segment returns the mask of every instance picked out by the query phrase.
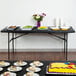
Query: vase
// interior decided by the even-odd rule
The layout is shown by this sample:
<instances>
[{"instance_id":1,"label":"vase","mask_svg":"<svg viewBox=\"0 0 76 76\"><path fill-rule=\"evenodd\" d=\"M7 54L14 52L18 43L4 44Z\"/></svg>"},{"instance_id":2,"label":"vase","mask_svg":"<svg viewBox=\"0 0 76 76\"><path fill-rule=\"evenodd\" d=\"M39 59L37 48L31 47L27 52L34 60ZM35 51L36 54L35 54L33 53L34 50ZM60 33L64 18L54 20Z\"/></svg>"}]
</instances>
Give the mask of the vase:
<instances>
[{"instance_id":1,"label":"vase","mask_svg":"<svg viewBox=\"0 0 76 76\"><path fill-rule=\"evenodd\" d=\"M37 21L37 27L40 27L41 26L41 22L39 21Z\"/></svg>"}]
</instances>

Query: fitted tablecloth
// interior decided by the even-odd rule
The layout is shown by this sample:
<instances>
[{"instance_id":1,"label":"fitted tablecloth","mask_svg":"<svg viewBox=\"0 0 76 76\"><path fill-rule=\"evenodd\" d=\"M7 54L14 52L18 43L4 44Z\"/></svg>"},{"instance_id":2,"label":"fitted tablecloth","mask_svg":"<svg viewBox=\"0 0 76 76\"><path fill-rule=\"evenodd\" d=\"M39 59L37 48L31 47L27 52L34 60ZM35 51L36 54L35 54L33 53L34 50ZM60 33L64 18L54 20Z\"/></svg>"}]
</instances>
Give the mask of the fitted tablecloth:
<instances>
[{"instance_id":1,"label":"fitted tablecloth","mask_svg":"<svg viewBox=\"0 0 76 76\"><path fill-rule=\"evenodd\" d=\"M40 67L41 69L41 71L40 72L36 72L41 76L60 76L57 74L53 74L47 75L46 73L46 69L47 65L48 65L53 62L65 62L67 61L41 61L44 65ZM25 66L23 66L21 71L17 72L14 72L18 75L16 76L23 76L26 72L27 74L26 68L30 66L29 64L34 61L26 61L28 64ZM4 70L0 72L0 74L1 74L7 71L7 69L9 66L8 67L4 67ZM14 62L15 62L17 61L7 61L11 63L12 66ZM72 62L76 63L76 61L68 61L68 62ZM68 74L67 76L69 76ZM72 74L72 76L73 76L73 75Z\"/></svg>"}]
</instances>

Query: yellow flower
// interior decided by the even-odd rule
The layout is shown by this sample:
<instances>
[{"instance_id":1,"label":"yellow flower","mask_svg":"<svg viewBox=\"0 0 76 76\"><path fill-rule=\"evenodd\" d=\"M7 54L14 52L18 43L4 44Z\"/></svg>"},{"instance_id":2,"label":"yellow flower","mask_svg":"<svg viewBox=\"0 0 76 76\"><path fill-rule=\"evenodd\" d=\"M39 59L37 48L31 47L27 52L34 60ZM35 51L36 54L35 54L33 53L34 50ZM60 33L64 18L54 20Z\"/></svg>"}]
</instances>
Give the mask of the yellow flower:
<instances>
[{"instance_id":1,"label":"yellow flower","mask_svg":"<svg viewBox=\"0 0 76 76\"><path fill-rule=\"evenodd\" d=\"M37 17L36 15L36 19L39 19L40 18L39 14Z\"/></svg>"}]
</instances>

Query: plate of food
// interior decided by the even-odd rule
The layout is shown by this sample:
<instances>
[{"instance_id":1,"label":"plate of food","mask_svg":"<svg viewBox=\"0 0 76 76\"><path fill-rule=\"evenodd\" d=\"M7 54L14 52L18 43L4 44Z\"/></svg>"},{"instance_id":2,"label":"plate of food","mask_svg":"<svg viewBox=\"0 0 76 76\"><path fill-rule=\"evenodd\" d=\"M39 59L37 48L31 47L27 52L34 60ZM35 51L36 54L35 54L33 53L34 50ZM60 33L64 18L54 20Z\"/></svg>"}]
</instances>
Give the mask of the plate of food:
<instances>
[{"instance_id":1,"label":"plate of food","mask_svg":"<svg viewBox=\"0 0 76 76\"><path fill-rule=\"evenodd\" d=\"M23 66L27 65L27 62L21 61L22 60L15 62L14 65L17 66Z\"/></svg>"},{"instance_id":2,"label":"plate of food","mask_svg":"<svg viewBox=\"0 0 76 76\"><path fill-rule=\"evenodd\" d=\"M16 76L16 73L13 73L8 71L6 72L5 72L2 74L0 76Z\"/></svg>"},{"instance_id":3,"label":"plate of food","mask_svg":"<svg viewBox=\"0 0 76 76\"><path fill-rule=\"evenodd\" d=\"M41 68L35 67L36 66L31 66L27 68L26 71L33 72L37 72L41 71Z\"/></svg>"},{"instance_id":4,"label":"plate of food","mask_svg":"<svg viewBox=\"0 0 76 76\"><path fill-rule=\"evenodd\" d=\"M33 26L29 25L25 25L27 26L21 26L21 30L32 30Z\"/></svg>"},{"instance_id":5,"label":"plate of food","mask_svg":"<svg viewBox=\"0 0 76 76\"><path fill-rule=\"evenodd\" d=\"M16 26L14 25L12 26L8 26L8 28L16 28Z\"/></svg>"},{"instance_id":6,"label":"plate of food","mask_svg":"<svg viewBox=\"0 0 76 76\"><path fill-rule=\"evenodd\" d=\"M27 72L27 73L23 75L25 76L39 76L39 74L32 72Z\"/></svg>"},{"instance_id":7,"label":"plate of food","mask_svg":"<svg viewBox=\"0 0 76 76\"><path fill-rule=\"evenodd\" d=\"M9 66L7 70L13 72L17 72L22 70L22 67L12 66L10 66L10 68Z\"/></svg>"},{"instance_id":8,"label":"plate of food","mask_svg":"<svg viewBox=\"0 0 76 76\"><path fill-rule=\"evenodd\" d=\"M42 26L38 27L38 30L47 30L49 28L46 26Z\"/></svg>"},{"instance_id":9,"label":"plate of food","mask_svg":"<svg viewBox=\"0 0 76 76\"><path fill-rule=\"evenodd\" d=\"M0 67L6 67L10 65L10 63L5 61L0 61Z\"/></svg>"},{"instance_id":10,"label":"plate of food","mask_svg":"<svg viewBox=\"0 0 76 76\"><path fill-rule=\"evenodd\" d=\"M43 66L43 63L39 61L35 61L29 64L32 66L37 66L38 67Z\"/></svg>"},{"instance_id":11,"label":"plate of food","mask_svg":"<svg viewBox=\"0 0 76 76\"><path fill-rule=\"evenodd\" d=\"M19 28L19 26L11 25L13 26L7 26L7 29L12 31L13 30L17 30L15 29Z\"/></svg>"},{"instance_id":12,"label":"plate of food","mask_svg":"<svg viewBox=\"0 0 76 76\"><path fill-rule=\"evenodd\" d=\"M61 29L57 26L50 26L49 28L52 30L57 31Z\"/></svg>"},{"instance_id":13,"label":"plate of food","mask_svg":"<svg viewBox=\"0 0 76 76\"><path fill-rule=\"evenodd\" d=\"M70 26L61 26L61 28L60 26L61 30L65 31L70 29Z\"/></svg>"}]
</instances>

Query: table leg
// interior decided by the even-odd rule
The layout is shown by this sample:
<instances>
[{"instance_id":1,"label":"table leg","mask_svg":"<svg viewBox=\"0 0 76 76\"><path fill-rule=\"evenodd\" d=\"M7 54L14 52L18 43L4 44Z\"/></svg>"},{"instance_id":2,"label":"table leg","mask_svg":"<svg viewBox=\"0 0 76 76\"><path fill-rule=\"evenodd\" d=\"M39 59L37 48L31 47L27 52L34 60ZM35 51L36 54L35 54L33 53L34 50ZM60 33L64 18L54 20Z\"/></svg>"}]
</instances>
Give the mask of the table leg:
<instances>
[{"instance_id":1,"label":"table leg","mask_svg":"<svg viewBox=\"0 0 76 76\"><path fill-rule=\"evenodd\" d=\"M65 55L65 50L66 46L65 48L66 43L65 36L65 32L64 35L64 57Z\"/></svg>"},{"instance_id":2,"label":"table leg","mask_svg":"<svg viewBox=\"0 0 76 76\"><path fill-rule=\"evenodd\" d=\"M68 60L68 34L66 34L66 60Z\"/></svg>"},{"instance_id":3,"label":"table leg","mask_svg":"<svg viewBox=\"0 0 76 76\"><path fill-rule=\"evenodd\" d=\"M67 61L67 57L68 49L68 34L64 33L64 54Z\"/></svg>"},{"instance_id":4,"label":"table leg","mask_svg":"<svg viewBox=\"0 0 76 76\"><path fill-rule=\"evenodd\" d=\"M8 33L8 60L10 60L10 33Z\"/></svg>"},{"instance_id":5,"label":"table leg","mask_svg":"<svg viewBox=\"0 0 76 76\"><path fill-rule=\"evenodd\" d=\"M12 43L12 52L13 54L12 53L13 57L13 61L14 59L15 52L14 45L14 33L12 33L12 40L13 38Z\"/></svg>"}]
</instances>

